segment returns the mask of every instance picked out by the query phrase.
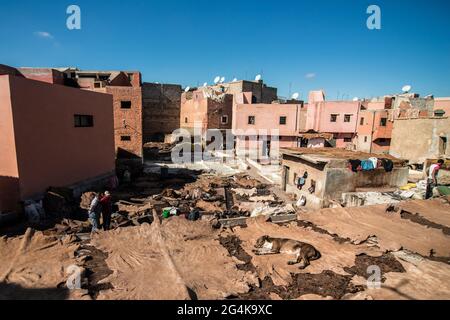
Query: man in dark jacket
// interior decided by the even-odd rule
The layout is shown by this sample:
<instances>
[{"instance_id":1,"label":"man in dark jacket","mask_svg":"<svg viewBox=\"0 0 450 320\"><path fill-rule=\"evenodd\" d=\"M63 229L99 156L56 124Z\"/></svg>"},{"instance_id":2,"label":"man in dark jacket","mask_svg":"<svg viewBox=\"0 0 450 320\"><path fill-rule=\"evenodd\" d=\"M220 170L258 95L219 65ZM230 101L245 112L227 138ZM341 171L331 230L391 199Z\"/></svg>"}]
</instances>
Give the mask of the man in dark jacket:
<instances>
[{"instance_id":1,"label":"man in dark jacket","mask_svg":"<svg viewBox=\"0 0 450 320\"><path fill-rule=\"evenodd\" d=\"M110 193L107 190L104 194L104 196L100 199L100 203L102 208L103 228L104 231L108 231L110 228L111 219L112 211L112 201Z\"/></svg>"}]
</instances>

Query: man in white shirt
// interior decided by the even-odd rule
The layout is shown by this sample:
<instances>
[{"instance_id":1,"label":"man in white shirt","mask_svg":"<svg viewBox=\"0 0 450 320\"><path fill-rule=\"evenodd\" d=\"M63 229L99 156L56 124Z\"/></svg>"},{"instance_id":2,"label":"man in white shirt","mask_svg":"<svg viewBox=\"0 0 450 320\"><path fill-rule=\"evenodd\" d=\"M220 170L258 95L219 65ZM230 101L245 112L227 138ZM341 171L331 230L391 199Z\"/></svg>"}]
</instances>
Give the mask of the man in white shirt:
<instances>
[{"instance_id":1,"label":"man in white shirt","mask_svg":"<svg viewBox=\"0 0 450 320\"><path fill-rule=\"evenodd\" d=\"M437 164L434 164L430 166L427 182L426 199L427 199L431 198L433 194L433 190L438 184L437 176L444 163L444 160L440 159Z\"/></svg>"}]
</instances>

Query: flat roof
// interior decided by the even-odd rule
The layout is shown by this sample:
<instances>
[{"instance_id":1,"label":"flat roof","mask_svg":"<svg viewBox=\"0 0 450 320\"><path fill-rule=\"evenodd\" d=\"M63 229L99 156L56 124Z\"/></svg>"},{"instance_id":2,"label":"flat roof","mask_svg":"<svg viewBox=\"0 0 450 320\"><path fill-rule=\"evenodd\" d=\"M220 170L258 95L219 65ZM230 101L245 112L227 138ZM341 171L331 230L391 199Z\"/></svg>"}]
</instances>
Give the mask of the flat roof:
<instances>
[{"instance_id":1,"label":"flat roof","mask_svg":"<svg viewBox=\"0 0 450 320\"><path fill-rule=\"evenodd\" d=\"M357 159L361 160L368 159L373 157L378 158L383 158L392 160L394 164L403 165L406 163L406 160L396 158L390 155L386 154L379 154L369 153L357 151L351 151L343 149L335 148L281 148L280 153L295 157L297 157L316 164L322 163L322 164L330 162L332 160L348 160Z\"/></svg>"}]
</instances>

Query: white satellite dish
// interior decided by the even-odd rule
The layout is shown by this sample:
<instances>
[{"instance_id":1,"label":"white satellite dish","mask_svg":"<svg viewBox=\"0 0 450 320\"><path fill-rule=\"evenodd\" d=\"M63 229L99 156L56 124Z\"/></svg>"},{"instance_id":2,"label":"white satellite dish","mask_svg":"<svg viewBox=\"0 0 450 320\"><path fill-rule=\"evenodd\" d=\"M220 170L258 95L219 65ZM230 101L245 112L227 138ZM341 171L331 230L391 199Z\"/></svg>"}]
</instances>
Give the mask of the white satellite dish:
<instances>
[{"instance_id":1,"label":"white satellite dish","mask_svg":"<svg viewBox=\"0 0 450 320\"><path fill-rule=\"evenodd\" d=\"M207 87L208 85L208 83L206 81L203 85L203 87Z\"/></svg>"},{"instance_id":2,"label":"white satellite dish","mask_svg":"<svg viewBox=\"0 0 450 320\"><path fill-rule=\"evenodd\" d=\"M224 83L225 81L225 77L223 77L220 79L220 83Z\"/></svg>"},{"instance_id":3,"label":"white satellite dish","mask_svg":"<svg viewBox=\"0 0 450 320\"><path fill-rule=\"evenodd\" d=\"M409 93L407 92L411 91L412 88L411 85L405 85L402 89L402 91L405 93Z\"/></svg>"},{"instance_id":4,"label":"white satellite dish","mask_svg":"<svg viewBox=\"0 0 450 320\"><path fill-rule=\"evenodd\" d=\"M292 99L295 100L297 100L299 97L300 96L299 93L295 93L292 95Z\"/></svg>"},{"instance_id":5,"label":"white satellite dish","mask_svg":"<svg viewBox=\"0 0 450 320\"><path fill-rule=\"evenodd\" d=\"M354 102L359 101L359 98L358 97L354 97L353 100Z\"/></svg>"},{"instance_id":6,"label":"white satellite dish","mask_svg":"<svg viewBox=\"0 0 450 320\"><path fill-rule=\"evenodd\" d=\"M233 82L237 82L238 80L239 79L235 78L234 77Z\"/></svg>"},{"instance_id":7,"label":"white satellite dish","mask_svg":"<svg viewBox=\"0 0 450 320\"><path fill-rule=\"evenodd\" d=\"M186 93L190 91L190 87L189 86L185 88L185 91Z\"/></svg>"},{"instance_id":8,"label":"white satellite dish","mask_svg":"<svg viewBox=\"0 0 450 320\"><path fill-rule=\"evenodd\" d=\"M259 74L255 77L255 81L260 81L262 78L263 77Z\"/></svg>"},{"instance_id":9,"label":"white satellite dish","mask_svg":"<svg viewBox=\"0 0 450 320\"><path fill-rule=\"evenodd\" d=\"M221 78L222 77L218 76L214 79L214 83L217 84L220 82Z\"/></svg>"}]
</instances>

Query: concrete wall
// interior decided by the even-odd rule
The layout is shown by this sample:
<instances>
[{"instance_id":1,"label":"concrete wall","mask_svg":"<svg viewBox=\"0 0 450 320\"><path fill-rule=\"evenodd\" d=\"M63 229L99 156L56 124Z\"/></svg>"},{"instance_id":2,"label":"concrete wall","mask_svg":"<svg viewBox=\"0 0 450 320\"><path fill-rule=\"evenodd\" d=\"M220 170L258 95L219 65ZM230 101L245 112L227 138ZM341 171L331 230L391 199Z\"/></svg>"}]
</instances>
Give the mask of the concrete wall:
<instances>
[{"instance_id":1,"label":"concrete wall","mask_svg":"<svg viewBox=\"0 0 450 320\"><path fill-rule=\"evenodd\" d=\"M282 178L282 187L285 183L285 177L286 167L289 167L289 176L286 182L286 192L295 194L299 199L303 196L305 196L307 200L307 207L317 209L322 208L324 205L323 196L324 198L326 176L325 165L315 165L304 160L288 156L289 155L283 155L282 164L283 169ZM303 176L305 172L308 172L308 178L304 187L300 191L296 185L296 178ZM315 191L312 195L308 190L311 186L312 181L316 181L316 187Z\"/></svg>"},{"instance_id":2,"label":"concrete wall","mask_svg":"<svg viewBox=\"0 0 450 320\"><path fill-rule=\"evenodd\" d=\"M111 173L115 169L112 97L106 94L101 94L62 86L52 85L41 82L11 76L11 97L20 192L20 201L46 191L49 186L61 187L70 185L105 174ZM89 115L94 116L94 126L89 128L74 128L74 114Z\"/></svg>"},{"instance_id":3,"label":"concrete wall","mask_svg":"<svg viewBox=\"0 0 450 320\"><path fill-rule=\"evenodd\" d=\"M307 207L312 208L320 208L329 206L331 201L341 201L342 193L349 192L354 192L359 188L398 187L406 185L408 181L408 177L409 169L406 167L396 168L391 172L386 172L382 168L371 171L366 171L354 173L347 168L347 160L332 160L327 164L315 164L305 160L287 155L283 155L282 165L284 171L286 166L290 168L286 191L297 195L298 197L305 196L307 200ZM306 184L300 191L295 184L296 178L303 176L304 172L308 172L308 178ZM313 179L316 183L316 189L312 195L308 190ZM282 177L284 178L284 172Z\"/></svg>"},{"instance_id":4,"label":"concrete wall","mask_svg":"<svg viewBox=\"0 0 450 320\"><path fill-rule=\"evenodd\" d=\"M144 83L142 87L143 111L143 143L147 142L158 141L167 134L171 134L172 132L180 127L180 119L181 99L182 89L180 85L147 83Z\"/></svg>"},{"instance_id":5,"label":"concrete wall","mask_svg":"<svg viewBox=\"0 0 450 320\"><path fill-rule=\"evenodd\" d=\"M56 70L49 68L18 68L19 72L25 77L32 80L40 81L52 84L55 84L64 85L64 77L63 73L62 73L57 70Z\"/></svg>"},{"instance_id":6,"label":"concrete wall","mask_svg":"<svg viewBox=\"0 0 450 320\"><path fill-rule=\"evenodd\" d=\"M387 172L382 168L371 171L364 171L356 173L353 172L347 168L337 167L333 167L333 163L331 163L327 166L324 199L327 200L334 200L341 201L342 193L349 192L355 192L359 188L399 187L403 186L408 183L408 178L409 170L407 167L401 168L396 168L391 172Z\"/></svg>"},{"instance_id":7,"label":"concrete wall","mask_svg":"<svg viewBox=\"0 0 450 320\"><path fill-rule=\"evenodd\" d=\"M427 159L434 159L442 157L450 157L450 118L447 117L443 118L429 118L407 119L397 119L394 123L390 150L390 154L398 158L406 159L413 163L423 163ZM442 141L441 137L447 138L446 152L442 153Z\"/></svg>"}]
</instances>

